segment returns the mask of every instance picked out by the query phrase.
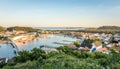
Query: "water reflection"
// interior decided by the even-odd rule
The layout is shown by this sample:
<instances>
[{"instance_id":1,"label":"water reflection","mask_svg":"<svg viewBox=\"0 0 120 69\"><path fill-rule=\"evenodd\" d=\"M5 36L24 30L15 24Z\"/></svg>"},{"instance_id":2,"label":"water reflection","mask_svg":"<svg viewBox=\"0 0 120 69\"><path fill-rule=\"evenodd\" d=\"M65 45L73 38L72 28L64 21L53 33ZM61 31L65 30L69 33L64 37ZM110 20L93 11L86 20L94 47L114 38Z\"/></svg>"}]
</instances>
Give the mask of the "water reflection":
<instances>
[{"instance_id":1,"label":"water reflection","mask_svg":"<svg viewBox=\"0 0 120 69\"><path fill-rule=\"evenodd\" d=\"M27 44L20 45L18 46L19 50L30 50L36 47L37 48L41 48L39 47L44 45L45 46L52 47L56 47L63 46L65 44L69 44L77 40L76 38L68 36L65 36L61 34L56 34L58 35L54 34L42 34L41 33L40 38L38 38L30 42L25 43Z\"/></svg>"}]
</instances>

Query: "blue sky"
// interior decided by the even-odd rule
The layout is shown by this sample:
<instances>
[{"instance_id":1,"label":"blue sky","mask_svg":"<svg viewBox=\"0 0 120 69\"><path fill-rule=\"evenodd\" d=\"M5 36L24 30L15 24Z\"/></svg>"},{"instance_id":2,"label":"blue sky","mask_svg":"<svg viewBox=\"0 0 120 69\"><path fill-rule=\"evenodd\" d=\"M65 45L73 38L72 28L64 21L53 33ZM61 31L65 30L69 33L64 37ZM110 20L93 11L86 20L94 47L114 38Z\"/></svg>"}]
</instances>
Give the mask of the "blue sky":
<instances>
[{"instance_id":1,"label":"blue sky","mask_svg":"<svg viewBox=\"0 0 120 69\"><path fill-rule=\"evenodd\" d=\"M115 25L120 26L120 0L0 0L0 25L5 26L25 26L42 27L96 27L104 25Z\"/></svg>"}]
</instances>

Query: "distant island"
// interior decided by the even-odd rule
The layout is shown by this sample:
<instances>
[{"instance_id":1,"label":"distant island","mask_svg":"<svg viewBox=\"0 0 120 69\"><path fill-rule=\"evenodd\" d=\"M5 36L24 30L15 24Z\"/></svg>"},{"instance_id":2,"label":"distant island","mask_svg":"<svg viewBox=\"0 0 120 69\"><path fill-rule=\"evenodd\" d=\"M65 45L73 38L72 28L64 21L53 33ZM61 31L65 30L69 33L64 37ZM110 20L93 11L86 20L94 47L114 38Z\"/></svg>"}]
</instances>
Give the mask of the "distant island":
<instances>
[{"instance_id":1,"label":"distant island","mask_svg":"<svg viewBox=\"0 0 120 69\"><path fill-rule=\"evenodd\" d=\"M38 28L32 27L24 27L18 26L10 27L6 27L8 28L0 26L0 32L5 31L14 31L12 30L20 31L24 31L28 32L35 31L43 30L48 31L60 31L64 32L71 31L75 31L88 32L100 32L98 33L102 32L107 33L111 33L120 32L120 27L118 26L101 26L97 28L93 28L95 27L91 28L79 27L36 27Z\"/></svg>"},{"instance_id":2,"label":"distant island","mask_svg":"<svg viewBox=\"0 0 120 69\"><path fill-rule=\"evenodd\" d=\"M120 30L120 27L118 26L102 26L96 29L103 30Z\"/></svg>"},{"instance_id":3,"label":"distant island","mask_svg":"<svg viewBox=\"0 0 120 69\"><path fill-rule=\"evenodd\" d=\"M15 31L13 30L20 31L26 31L27 32L32 31L36 31L38 30L31 27L24 27L18 26L10 27L6 27L8 28L0 26L0 32L7 31Z\"/></svg>"},{"instance_id":4,"label":"distant island","mask_svg":"<svg viewBox=\"0 0 120 69\"><path fill-rule=\"evenodd\" d=\"M86 27L85 32L93 32L104 33L102 32L107 33L120 33L120 27L118 26L100 26L102 27L94 28L87 28Z\"/></svg>"}]
</instances>

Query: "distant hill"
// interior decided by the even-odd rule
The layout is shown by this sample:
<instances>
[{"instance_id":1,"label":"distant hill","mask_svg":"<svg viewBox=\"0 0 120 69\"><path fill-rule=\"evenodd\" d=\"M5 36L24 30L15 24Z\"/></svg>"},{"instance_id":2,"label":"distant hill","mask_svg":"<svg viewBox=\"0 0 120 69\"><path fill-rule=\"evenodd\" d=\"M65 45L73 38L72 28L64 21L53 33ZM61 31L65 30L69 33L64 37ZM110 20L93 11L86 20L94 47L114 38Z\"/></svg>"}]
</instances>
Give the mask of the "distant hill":
<instances>
[{"instance_id":1,"label":"distant hill","mask_svg":"<svg viewBox=\"0 0 120 69\"><path fill-rule=\"evenodd\" d=\"M0 32L5 31L7 29L4 27L0 26Z\"/></svg>"},{"instance_id":2,"label":"distant hill","mask_svg":"<svg viewBox=\"0 0 120 69\"><path fill-rule=\"evenodd\" d=\"M26 27L14 26L16 27L10 27L6 29L10 31L16 30L17 31L33 31L37 30L31 27Z\"/></svg>"},{"instance_id":3,"label":"distant hill","mask_svg":"<svg viewBox=\"0 0 120 69\"><path fill-rule=\"evenodd\" d=\"M120 27L118 26L102 26L96 29L100 30L120 30Z\"/></svg>"}]
</instances>

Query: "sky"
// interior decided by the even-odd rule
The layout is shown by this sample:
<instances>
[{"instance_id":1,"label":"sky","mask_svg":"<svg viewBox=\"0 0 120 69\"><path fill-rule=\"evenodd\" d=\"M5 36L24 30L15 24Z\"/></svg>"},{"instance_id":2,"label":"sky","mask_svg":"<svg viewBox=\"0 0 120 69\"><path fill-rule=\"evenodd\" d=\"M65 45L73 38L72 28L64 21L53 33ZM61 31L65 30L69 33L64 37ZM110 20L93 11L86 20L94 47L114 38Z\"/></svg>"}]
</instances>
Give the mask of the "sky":
<instances>
[{"instance_id":1,"label":"sky","mask_svg":"<svg viewBox=\"0 0 120 69\"><path fill-rule=\"evenodd\" d=\"M7 27L12 26L23 26L40 27L97 27L105 25L106 26L112 26L112 25L116 26L120 26L120 0L0 0L0 25L3 26Z\"/></svg>"}]
</instances>

